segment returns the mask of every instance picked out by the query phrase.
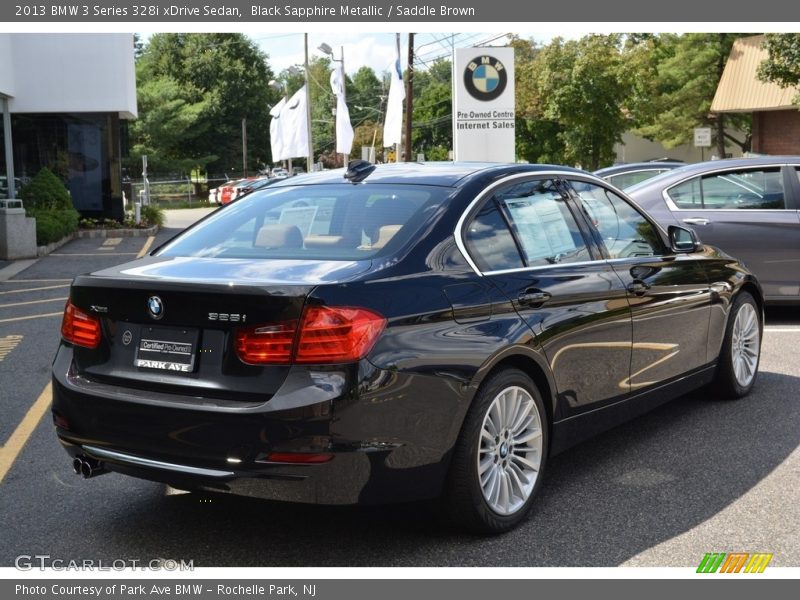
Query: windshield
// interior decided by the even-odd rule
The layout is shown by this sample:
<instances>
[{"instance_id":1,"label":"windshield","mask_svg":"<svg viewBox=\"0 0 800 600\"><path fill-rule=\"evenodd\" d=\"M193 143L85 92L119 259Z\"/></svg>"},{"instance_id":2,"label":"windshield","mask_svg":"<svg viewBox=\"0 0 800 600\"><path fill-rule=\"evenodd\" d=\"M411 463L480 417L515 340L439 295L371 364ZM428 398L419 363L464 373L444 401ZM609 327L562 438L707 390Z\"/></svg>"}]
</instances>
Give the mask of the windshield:
<instances>
[{"instance_id":1,"label":"windshield","mask_svg":"<svg viewBox=\"0 0 800 600\"><path fill-rule=\"evenodd\" d=\"M380 254L390 254L404 245L434 213L453 190L445 187L377 184L371 185L334 184L326 185L284 186L256 192L218 211L165 246L156 255L168 257L187 256L197 257L332 260L356 260L369 259Z\"/></svg>"}]
</instances>

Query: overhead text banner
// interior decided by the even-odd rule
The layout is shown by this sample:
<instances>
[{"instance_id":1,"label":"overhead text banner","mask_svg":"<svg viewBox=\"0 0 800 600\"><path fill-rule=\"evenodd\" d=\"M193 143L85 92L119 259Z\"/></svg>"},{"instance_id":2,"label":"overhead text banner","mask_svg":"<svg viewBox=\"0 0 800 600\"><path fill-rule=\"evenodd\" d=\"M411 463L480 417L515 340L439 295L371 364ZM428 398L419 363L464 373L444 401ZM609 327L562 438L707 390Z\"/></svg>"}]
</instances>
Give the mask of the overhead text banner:
<instances>
[{"instance_id":1,"label":"overhead text banner","mask_svg":"<svg viewBox=\"0 0 800 600\"><path fill-rule=\"evenodd\" d=\"M41 0L29 2L11 0L0 4L0 22L155 22L168 23L215 22L392 22L403 23L426 22L459 23L518 22L681 22L746 23L774 21L778 14L784 23L800 21L800 4L787 3L783 0L760 0L757 11L742 0L726 2L723 10L714 2L698 3L692 0L674 0L668 3L644 3L639 0L613 0L601 3L591 0L578 0L568 3L556 3L539 0L522 3L515 0L494 0L490 2L474 0L447 0L396 2L381 0L272 0L259 1L247 0L109 0L84 2Z\"/></svg>"}]
</instances>

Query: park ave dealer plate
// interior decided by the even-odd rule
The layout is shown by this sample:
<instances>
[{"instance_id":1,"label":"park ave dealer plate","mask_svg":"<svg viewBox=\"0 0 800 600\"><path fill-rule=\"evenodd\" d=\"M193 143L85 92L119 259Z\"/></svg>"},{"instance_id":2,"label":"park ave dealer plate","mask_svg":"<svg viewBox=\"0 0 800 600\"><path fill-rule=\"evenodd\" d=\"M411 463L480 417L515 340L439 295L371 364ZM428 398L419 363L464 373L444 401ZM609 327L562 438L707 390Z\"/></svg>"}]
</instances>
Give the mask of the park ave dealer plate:
<instances>
[{"instance_id":1,"label":"park ave dealer plate","mask_svg":"<svg viewBox=\"0 0 800 600\"><path fill-rule=\"evenodd\" d=\"M191 372L194 368L198 335L198 331L193 329L180 329L147 327L142 329L140 341L137 350L135 362L136 367L166 370L180 372Z\"/></svg>"}]
</instances>

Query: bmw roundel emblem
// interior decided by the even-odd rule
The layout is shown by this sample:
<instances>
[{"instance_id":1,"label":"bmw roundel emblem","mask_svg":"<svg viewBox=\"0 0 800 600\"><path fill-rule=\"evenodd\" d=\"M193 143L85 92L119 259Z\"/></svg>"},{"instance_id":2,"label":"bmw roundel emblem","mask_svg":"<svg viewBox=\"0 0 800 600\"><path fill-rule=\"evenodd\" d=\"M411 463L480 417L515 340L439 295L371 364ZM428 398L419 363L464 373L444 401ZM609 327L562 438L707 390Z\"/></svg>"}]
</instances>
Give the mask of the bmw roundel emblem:
<instances>
[{"instance_id":1,"label":"bmw roundel emblem","mask_svg":"<svg viewBox=\"0 0 800 600\"><path fill-rule=\"evenodd\" d=\"M156 320L160 320L164 315L165 311L163 301L157 296L150 296L147 301L147 309L149 314L152 318Z\"/></svg>"},{"instance_id":2,"label":"bmw roundel emblem","mask_svg":"<svg viewBox=\"0 0 800 600\"><path fill-rule=\"evenodd\" d=\"M508 81L508 75L505 67L501 61L489 55L482 55L470 61L464 72L464 84L468 93L474 98L481 101L490 101L499 97L505 89Z\"/></svg>"}]
</instances>

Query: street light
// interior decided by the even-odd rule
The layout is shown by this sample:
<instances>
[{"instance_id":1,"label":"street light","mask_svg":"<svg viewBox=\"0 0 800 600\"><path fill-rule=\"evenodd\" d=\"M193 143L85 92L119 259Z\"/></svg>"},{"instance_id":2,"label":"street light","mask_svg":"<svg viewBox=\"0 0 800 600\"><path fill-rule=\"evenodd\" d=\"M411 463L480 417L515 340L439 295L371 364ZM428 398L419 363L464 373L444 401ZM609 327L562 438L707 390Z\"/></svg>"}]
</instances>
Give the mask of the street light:
<instances>
[{"instance_id":1,"label":"street light","mask_svg":"<svg viewBox=\"0 0 800 600\"><path fill-rule=\"evenodd\" d=\"M318 46L318 50L329 56L332 62L336 62L341 63L342 75L342 87L344 100L346 103L346 79L343 46L340 46L340 53L341 59L336 59L332 47L324 42ZM342 154L343 158L343 166L347 166L349 159L349 154Z\"/></svg>"}]
</instances>

